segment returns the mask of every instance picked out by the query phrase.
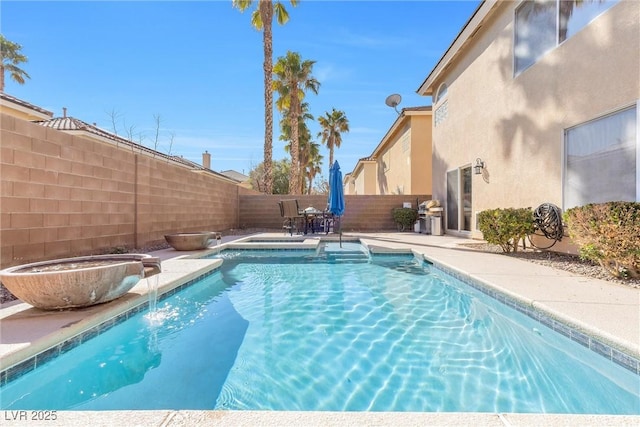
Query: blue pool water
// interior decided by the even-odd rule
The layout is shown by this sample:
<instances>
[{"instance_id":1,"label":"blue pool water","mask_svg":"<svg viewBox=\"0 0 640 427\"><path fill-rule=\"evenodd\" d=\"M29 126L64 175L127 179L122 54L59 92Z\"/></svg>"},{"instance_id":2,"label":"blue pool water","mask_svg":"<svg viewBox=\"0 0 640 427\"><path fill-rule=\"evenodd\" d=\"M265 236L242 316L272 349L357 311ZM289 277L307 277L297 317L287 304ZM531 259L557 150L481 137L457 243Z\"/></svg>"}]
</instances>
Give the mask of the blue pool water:
<instances>
[{"instance_id":1,"label":"blue pool water","mask_svg":"<svg viewBox=\"0 0 640 427\"><path fill-rule=\"evenodd\" d=\"M62 409L85 410L131 409L211 409L376 411L433 411L640 414L640 377L423 262L408 256L389 255L368 257L350 243L318 256L305 251L260 251L223 252L223 268L158 303L158 311L153 317L144 311L1 388L0 409Z\"/></svg>"}]
</instances>

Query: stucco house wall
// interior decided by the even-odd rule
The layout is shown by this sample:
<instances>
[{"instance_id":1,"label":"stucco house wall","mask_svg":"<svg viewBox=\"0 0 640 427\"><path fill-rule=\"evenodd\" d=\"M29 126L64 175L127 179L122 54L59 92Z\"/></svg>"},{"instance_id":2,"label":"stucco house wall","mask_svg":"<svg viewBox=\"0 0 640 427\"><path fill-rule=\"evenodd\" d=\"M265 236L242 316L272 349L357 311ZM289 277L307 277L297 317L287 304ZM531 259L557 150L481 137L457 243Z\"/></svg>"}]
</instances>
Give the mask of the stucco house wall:
<instances>
[{"instance_id":1,"label":"stucco house wall","mask_svg":"<svg viewBox=\"0 0 640 427\"><path fill-rule=\"evenodd\" d=\"M370 195L377 194L376 190L377 174L377 163L375 159L365 158L359 160L353 171L345 176L346 183L344 187L345 195Z\"/></svg>"},{"instance_id":2,"label":"stucco house wall","mask_svg":"<svg viewBox=\"0 0 640 427\"><path fill-rule=\"evenodd\" d=\"M410 194L431 194L432 188L432 116L425 116L421 119L414 117L411 123L411 128L410 151L409 155L410 163Z\"/></svg>"},{"instance_id":3,"label":"stucco house wall","mask_svg":"<svg viewBox=\"0 0 640 427\"><path fill-rule=\"evenodd\" d=\"M404 109L370 156L360 159L349 176L354 183L352 187L345 185L345 194L372 195L406 194L431 194L431 107L413 107Z\"/></svg>"},{"instance_id":4,"label":"stucco house wall","mask_svg":"<svg viewBox=\"0 0 640 427\"><path fill-rule=\"evenodd\" d=\"M483 3L440 62L417 91L421 94L435 96L443 83L448 87L446 98L433 104L434 115L438 116L438 108L446 103L446 116L433 126L433 195L444 201L447 194L446 171L474 164L477 157L486 163L484 173L479 175L472 174L472 222L469 236L482 237L476 229L476 213L489 208L534 207L547 201L563 208L564 130L638 102L640 95L640 4L636 1L621 1L596 18L574 35L549 51L528 68L516 75L514 71L514 26L516 9L521 2L504 1Z\"/></svg>"}]
</instances>

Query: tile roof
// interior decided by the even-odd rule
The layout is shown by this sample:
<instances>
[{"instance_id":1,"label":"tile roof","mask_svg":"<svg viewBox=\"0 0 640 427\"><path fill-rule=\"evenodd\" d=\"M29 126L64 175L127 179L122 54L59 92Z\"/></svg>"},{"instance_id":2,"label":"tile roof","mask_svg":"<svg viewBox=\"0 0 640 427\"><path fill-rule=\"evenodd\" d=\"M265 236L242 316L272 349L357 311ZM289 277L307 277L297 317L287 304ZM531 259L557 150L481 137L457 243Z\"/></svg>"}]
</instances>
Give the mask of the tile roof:
<instances>
[{"instance_id":1,"label":"tile roof","mask_svg":"<svg viewBox=\"0 0 640 427\"><path fill-rule=\"evenodd\" d=\"M206 168L199 164L189 160L185 159L181 156L169 155L152 149L124 138L78 119L66 116L67 117L58 117L47 120L34 121L33 123L49 128L62 131L82 131L119 143L129 146L141 152L144 152L150 155L164 158L181 164L192 169L200 171L205 171L226 179L227 180L231 179L236 181L232 178Z\"/></svg>"},{"instance_id":2,"label":"tile roof","mask_svg":"<svg viewBox=\"0 0 640 427\"><path fill-rule=\"evenodd\" d=\"M13 103L48 116L51 117L53 116L53 112L47 110L25 101L15 97L7 94L3 92L0 92L0 99L2 99Z\"/></svg>"},{"instance_id":3,"label":"tile roof","mask_svg":"<svg viewBox=\"0 0 640 427\"><path fill-rule=\"evenodd\" d=\"M234 170L227 170L225 171L221 171L220 173L224 175L240 182L242 182L247 181L250 177Z\"/></svg>"},{"instance_id":4,"label":"tile roof","mask_svg":"<svg viewBox=\"0 0 640 427\"><path fill-rule=\"evenodd\" d=\"M430 111L432 110L432 106L418 106L416 107L408 107L402 108L402 111Z\"/></svg>"},{"instance_id":5,"label":"tile roof","mask_svg":"<svg viewBox=\"0 0 640 427\"><path fill-rule=\"evenodd\" d=\"M358 162L369 161L376 161L377 159L377 157L375 156L367 156L369 157L364 157L359 159Z\"/></svg>"}]
</instances>

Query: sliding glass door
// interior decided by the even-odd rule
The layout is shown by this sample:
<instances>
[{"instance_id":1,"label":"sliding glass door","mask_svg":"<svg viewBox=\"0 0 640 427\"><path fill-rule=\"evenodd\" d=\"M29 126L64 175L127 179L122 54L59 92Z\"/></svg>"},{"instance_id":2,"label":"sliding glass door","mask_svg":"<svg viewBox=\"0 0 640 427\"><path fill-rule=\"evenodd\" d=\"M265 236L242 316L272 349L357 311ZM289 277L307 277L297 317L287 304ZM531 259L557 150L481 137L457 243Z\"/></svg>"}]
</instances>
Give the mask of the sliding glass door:
<instances>
[{"instance_id":1,"label":"sliding glass door","mask_svg":"<svg viewBox=\"0 0 640 427\"><path fill-rule=\"evenodd\" d=\"M471 165L447 171L447 186L446 217L446 226L447 230L455 232L462 231L471 231L472 199L472 170Z\"/></svg>"}]
</instances>

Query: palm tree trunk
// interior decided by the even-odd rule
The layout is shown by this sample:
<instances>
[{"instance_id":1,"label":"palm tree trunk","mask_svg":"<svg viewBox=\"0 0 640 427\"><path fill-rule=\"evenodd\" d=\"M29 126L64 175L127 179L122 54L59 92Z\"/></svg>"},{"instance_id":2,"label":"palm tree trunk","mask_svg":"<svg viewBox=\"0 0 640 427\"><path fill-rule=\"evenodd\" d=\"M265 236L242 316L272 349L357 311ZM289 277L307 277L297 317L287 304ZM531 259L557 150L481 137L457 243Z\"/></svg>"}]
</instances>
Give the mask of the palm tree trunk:
<instances>
[{"instance_id":1,"label":"palm tree trunk","mask_svg":"<svg viewBox=\"0 0 640 427\"><path fill-rule=\"evenodd\" d=\"M330 156L329 159L329 167L331 167L333 163L333 157L334 159L333 150L333 145L331 145L329 151Z\"/></svg>"},{"instance_id":2,"label":"palm tree trunk","mask_svg":"<svg viewBox=\"0 0 640 427\"><path fill-rule=\"evenodd\" d=\"M263 64L264 76L265 122L264 161L264 181L265 193L272 194L273 180L272 146L273 144L273 102L272 79L273 67L272 50L272 31L273 3L269 0L260 0L259 7L261 17L263 25L263 38L264 60Z\"/></svg>"},{"instance_id":3,"label":"palm tree trunk","mask_svg":"<svg viewBox=\"0 0 640 427\"><path fill-rule=\"evenodd\" d=\"M299 184L300 174L299 149L299 144L298 115L293 105L292 104L290 118L291 116L291 166L289 188L291 194L295 195L300 194L300 182ZM295 103L295 97L292 103Z\"/></svg>"}]
</instances>

